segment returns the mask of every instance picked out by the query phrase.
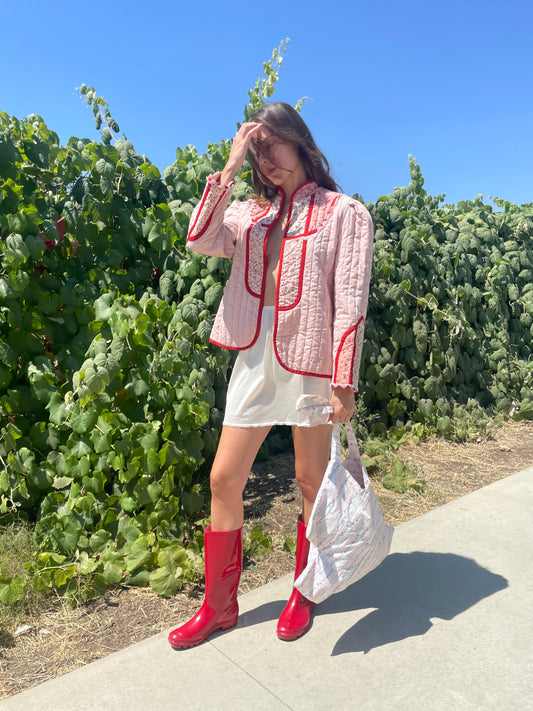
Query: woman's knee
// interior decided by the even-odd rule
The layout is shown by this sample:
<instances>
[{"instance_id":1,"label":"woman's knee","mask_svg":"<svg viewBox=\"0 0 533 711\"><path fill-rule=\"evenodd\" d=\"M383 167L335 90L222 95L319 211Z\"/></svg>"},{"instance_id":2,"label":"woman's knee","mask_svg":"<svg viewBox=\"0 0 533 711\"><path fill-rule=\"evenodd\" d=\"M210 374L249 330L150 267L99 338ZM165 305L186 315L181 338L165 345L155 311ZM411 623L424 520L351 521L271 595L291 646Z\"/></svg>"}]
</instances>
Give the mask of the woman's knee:
<instances>
[{"instance_id":1,"label":"woman's knee","mask_svg":"<svg viewBox=\"0 0 533 711\"><path fill-rule=\"evenodd\" d=\"M324 469L313 465L309 463L307 466L297 466L295 470L296 481L304 497L309 500L314 500L321 484L324 473Z\"/></svg>"},{"instance_id":2,"label":"woman's knee","mask_svg":"<svg viewBox=\"0 0 533 711\"><path fill-rule=\"evenodd\" d=\"M224 467L214 465L210 474L210 487L212 496L223 499L228 496L241 495L246 482L246 477L240 476L234 472L228 470Z\"/></svg>"}]
</instances>

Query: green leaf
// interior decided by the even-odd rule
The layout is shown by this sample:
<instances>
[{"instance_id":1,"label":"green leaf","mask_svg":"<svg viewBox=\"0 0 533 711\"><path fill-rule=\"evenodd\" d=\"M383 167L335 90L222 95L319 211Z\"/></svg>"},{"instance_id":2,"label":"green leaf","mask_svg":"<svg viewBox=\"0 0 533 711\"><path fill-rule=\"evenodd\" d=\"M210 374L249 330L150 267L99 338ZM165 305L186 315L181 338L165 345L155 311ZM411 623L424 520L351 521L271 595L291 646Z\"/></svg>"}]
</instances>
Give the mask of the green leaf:
<instances>
[{"instance_id":1,"label":"green leaf","mask_svg":"<svg viewBox=\"0 0 533 711\"><path fill-rule=\"evenodd\" d=\"M94 410L87 410L85 411L81 410L71 416L70 421L71 426L74 432L81 434L92 431L98 419L98 413Z\"/></svg>"},{"instance_id":2,"label":"green leaf","mask_svg":"<svg viewBox=\"0 0 533 711\"><path fill-rule=\"evenodd\" d=\"M144 536L140 536L133 544L126 560L126 568L129 573L132 573L143 567L154 560L154 555L149 548L148 540Z\"/></svg>"},{"instance_id":3,"label":"green leaf","mask_svg":"<svg viewBox=\"0 0 533 711\"><path fill-rule=\"evenodd\" d=\"M24 263L30 255L29 249L25 243L23 237L19 234L9 234L5 241L5 247L4 256L8 259L11 266L18 266Z\"/></svg>"},{"instance_id":4,"label":"green leaf","mask_svg":"<svg viewBox=\"0 0 533 711\"><path fill-rule=\"evenodd\" d=\"M137 503L137 507L141 506L145 506L151 503L152 499L149 491L148 478L143 476L134 486L133 491Z\"/></svg>"},{"instance_id":5,"label":"green leaf","mask_svg":"<svg viewBox=\"0 0 533 711\"><path fill-rule=\"evenodd\" d=\"M51 395L49 403L44 407L49 411L50 415L50 421L55 425L59 425L65 420L67 412L64 404L63 399L59 393L56 392Z\"/></svg>"},{"instance_id":6,"label":"green leaf","mask_svg":"<svg viewBox=\"0 0 533 711\"><path fill-rule=\"evenodd\" d=\"M54 580L54 585L59 588L63 586L76 575L76 567L75 563L58 569L54 570L53 576Z\"/></svg>"},{"instance_id":7,"label":"green leaf","mask_svg":"<svg viewBox=\"0 0 533 711\"><path fill-rule=\"evenodd\" d=\"M259 524L253 528L248 536L249 544L253 549L255 553L261 552L272 549L272 540L269 534L263 531L262 526Z\"/></svg>"},{"instance_id":8,"label":"green leaf","mask_svg":"<svg viewBox=\"0 0 533 711\"><path fill-rule=\"evenodd\" d=\"M296 544L295 540L291 537L287 537L284 539L283 546L283 550L293 555L297 554L296 553Z\"/></svg>"},{"instance_id":9,"label":"green leaf","mask_svg":"<svg viewBox=\"0 0 533 711\"><path fill-rule=\"evenodd\" d=\"M88 372L85 379L85 383L90 393L94 395L97 395L104 392L106 386L109 382L109 377L107 373L102 370L97 371L99 372Z\"/></svg>"},{"instance_id":10,"label":"green leaf","mask_svg":"<svg viewBox=\"0 0 533 711\"><path fill-rule=\"evenodd\" d=\"M190 515L194 515L196 513L201 510L204 504L204 500L202 496L196 492L185 491L182 495L181 499L184 510Z\"/></svg>"},{"instance_id":11,"label":"green leaf","mask_svg":"<svg viewBox=\"0 0 533 711\"><path fill-rule=\"evenodd\" d=\"M46 251L46 245L43 240L36 236L30 235L25 238L25 242L28 248L30 256L35 260L39 260L43 255Z\"/></svg>"},{"instance_id":12,"label":"green leaf","mask_svg":"<svg viewBox=\"0 0 533 711\"><path fill-rule=\"evenodd\" d=\"M10 482L8 473L6 469L3 469L0 473L0 493L5 493L9 491L9 486Z\"/></svg>"},{"instance_id":13,"label":"green leaf","mask_svg":"<svg viewBox=\"0 0 533 711\"><path fill-rule=\"evenodd\" d=\"M72 434L68 441L69 450L72 455L79 459L80 459L85 455L91 454L91 449L88 442L87 438L77 437Z\"/></svg>"},{"instance_id":14,"label":"green leaf","mask_svg":"<svg viewBox=\"0 0 533 711\"><path fill-rule=\"evenodd\" d=\"M102 433L97 429L93 429L90 436L90 439L93 445L95 453L100 454L108 451L110 447L110 439L107 434Z\"/></svg>"},{"instance_id":15,"label":"green leaf","mask_svg":"<svg viewBox=\"0 0 533 711\"><path fill-rule=\"evenodd\" d=\"M95 310L95 319L98 321L108 321L112 313L112 307L114 300L113 294L109 293L105 293L95 301L93 305Z\"/></svg>"},{"instance_id":16,"label":"green leaf","mask_svg":"<svg viewBox=\"0 0 533 711\"><path fill-rule=\"evenodd\" d=\"M145 452L149 452L149 450L157 449L159 444L159 436L156 430L150 430L145 434L141 437L140 442L141 445L145 451Z\"/></svg>"},{"instance_id":17,"label":"green leaf","mask_svg":"<svg viewBox=\"0 0 533 711\"><path fill-rule=\"evenodd\" d=\"M123 578L124 566L116 562L110 561L104 562L103 575L104 581L108 584L117 584L121 582Z\"/></svg>"},{"instance_id":18,"label":"green leaf","mask_svg":"<svg viewBox=\"0 0 533 711\"><path fill-rule=\"evenodd\" d=\"M126 385L125 388L126 392L138 398L141 398L147 395L149 391L149 385L143 380L139 378L134 380Z\"/></svg>"},{"instance_id":19,"label":"green leaf","mask_svg":"<svg viewBox=\"0 0 533 711\"><path fill-rule=\"evenodd\" d=\"M113 178L115 171L115 167L113 163L109 160L105 158L101 158L96 162L95 167L98 173L103 176L107 178Z\"/></svg>"},{"instance_id":20,"label":"green leaf","mask_svg":"<svg viewBox=\"0 0 533 711\"><path fill-rule=\"evenodd\" d=\"M172 571L165 567L160 567L152 572L150 575L150 585L155 592L164 597L169 597L181 587L181 582Z\"/></svg>"},{"instance_id":21,"label":"green leaf","mask_svg":"<svg viewBox=\"0 0 533 711\"><path fill-rule=\"evenodd\" d=\"M83 550L80 554L79 558L77 562L78 572L81 574L89 574L95 571L98 567L98 562L92 558L90 558L87 552Z\"/></svg>"},{"instance_id":22,"label":"green leaf","mask_svg":"<svg viewBox=\"0 0 533 711\"><path fill-rule=\"evenodd\" d=\"M15 575L10 580L0 576L0 602L6 605L11 605L25 598L25 592L26 582L20 575Z\"/></svg>"},{"instance_id":23,"label":"green leaf","mask_svg":"<svg viewBox=\"0 0 533 711\"><path fill-rule=\"evenodd\" d=\"M213 313L218 307L224 291L223 285L219 284L215 284L209 287L205 293L204 299L206 304L210 309Z\"/></svg>"},{"instance_id":24,"label":"green leaf","mask_svg":"<svg viewBox=\"0 0 533 711\"><path fill-rule=\"evenodd\" d=\"M10 368L14 368L17 364L17 354L10 343L0 339L0 360L2 363Z\"/></svg>"},{"instance_id":25,"label":"green leaf","mask_svg":"<svg viewBox=\"0 0 533 711\"><path fill-rule=\"evenodd\" d=\"M197 332L199 338L201 342L205 344L209 343L212 327L212 322L208 319L204 319L206 320L201 321L198 327Z\"/></svg>"},{"instance_id":26,"label":"green leaf","mask_svg":"<svg viewBox=\"0 0 533 711\"><path fill-rule=\"evenodd\" d=\"M128 513L132 513L140 507L140 503L134 498L124 493L120 498L120 503L123 510Z\"/></svg>"},{"instance_id":27,"label":"green leaf","mask_svg":"<svg viewBox=\"0 0 533 711\"><path fill-rule=\"evenodd\" d=\"M161 485L157 482L153 482L147 486L147 493L151 502L155 503L159 499L161 495L162 489Z\"/></svg>"},{"instance_id":28,"label":"green leaf","mask_svg":"<svg viewBox=\"0 0 533 711\"><path fill-rule=\"evenodd\" d=\"M72 477L67 476L63 476L61 477L55 476L53 482L53 487L56 489L61 489L65 488L71 484L73 480Z\"/></svg>"},{"instance_id":29,"label":"green leaf","mask_svg":"<svg viewBox=\"0 0 533 711\"><path fill-rule=\"evenodd\" d=\"M77 545L80 534L80 530L78 525L65 517L61 517L58 523L52 531L52 537L60 549L64 552L69 553L75 550Z\"/></svg>"},{"instance_id":30,"label":"green leaf","mask_svg":"<svg viewBox=\"0 0 533 711\"><path fill-rule=\"evenodd\" d=\"M134 574L125 578L124 583L127 585L142 587L148 587L150 583L149 579L150 575L149 571L141 569Z\"/></svg>"},{"instance_id":31,"label":"green leaf","mask_svg":"<svg viewBox=\"0 0 533 711\"><path fill-rule=\"evenodd\" d=\"M2 390L6 389L11 382L12 378L12 372L7 368L0 364L0 389Z\"/></svg>"},{"instance_id":32,"label":"green leaf","mask_svg":"<svg viewBox=\"0 0 533 711\"><path fill-rule=\"evenodd\" d=\"M83 477L83 485L87 491L97 494L102 493L104 489L106 482L106 477L102 471L95 471Z\"/></svg>"},{"instance_id":33,"label":"green leaf","mask_svg":"<svg viewBox=\"0 0 533 711\"><path fill-rule=\"evenodd\" d=\"M111 540L112 536L108 531L101 529L92 534L89 540L90 549L94 552L100 552L104 549L106 544Z\"/></svg>"},{"instance_id":34,"label":"green leaf","mask_svg":"<svg viewBox=\"0 0 533 711\"><path fill-rule=\"evenodd\" d=\"M175 544L161 549L157 559L158 563L161 567L165 567L169 569L174 569L178 566L183 566L187 564L189 559L188 560L187 552L182 546Z\"/></svg>"}]
</instances>

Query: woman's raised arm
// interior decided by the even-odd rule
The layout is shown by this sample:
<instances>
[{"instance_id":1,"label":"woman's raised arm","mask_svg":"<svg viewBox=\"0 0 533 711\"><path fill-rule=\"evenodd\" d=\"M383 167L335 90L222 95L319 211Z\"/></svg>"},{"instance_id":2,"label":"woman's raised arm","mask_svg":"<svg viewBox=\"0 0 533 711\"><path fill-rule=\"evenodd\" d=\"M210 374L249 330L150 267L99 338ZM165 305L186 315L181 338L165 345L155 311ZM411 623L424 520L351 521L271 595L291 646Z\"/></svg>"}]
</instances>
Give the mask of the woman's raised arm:
<instances>
[{"instance_id":1,"label":"woman's raised arm","mask_svg":"<svg viewBox=\"0 0 533 711\"><path fill-rule=\"evenodd\" d=\"M220 177L220 181L222 185L229 185L241 168L244 162L252 137L260 131L262 124L255 122L247 122L242 125L233 139L232 145L229 157Z\"/></svg>"}]
</instances>

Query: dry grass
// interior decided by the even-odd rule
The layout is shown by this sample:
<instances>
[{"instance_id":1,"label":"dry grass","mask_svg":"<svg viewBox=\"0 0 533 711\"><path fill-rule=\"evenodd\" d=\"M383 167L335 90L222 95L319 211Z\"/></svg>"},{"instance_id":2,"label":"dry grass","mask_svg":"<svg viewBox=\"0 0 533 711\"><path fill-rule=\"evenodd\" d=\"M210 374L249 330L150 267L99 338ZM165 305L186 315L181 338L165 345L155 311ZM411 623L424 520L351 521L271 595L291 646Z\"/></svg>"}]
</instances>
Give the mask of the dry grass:
<instances>
[{"instance_id":1,"label":"dry grass","mask_svg":"<svg viewBox=\"0 0 533 711\"><path fill-rule=\"evenodd\" d=\"M399 450L398 455L401 460L422 469L425 486L423 493L412 492L398 496L384 489L376 480L373 485L388 522L395 525L415 517L533 464L533 421L510 422L487 437L467 444L458 444L436 439L418 444L408 443Z\"/></svg>"},{"instance_id":2,"label":"dry grass","mask_svg":"<svg viewBox=\"0 0 533 711\"><path fill-rule=\"evenodd\" d=\"M64 604L37 619L27 620L32 628L29 633L15 637L12 631L0 631L0 699L84 665L182 621L198 608L202 595L202 586L190 586L167 601L146 589L121 589L110 591L103 597L74 609ZM396 525L533 464L533 422L511 423L481 441L461 445L438 441L403 446L397 455L404 461L421 467L426 486L422 493L398 494L385 490L378 481L372 482L387 521ZM259 522L273 540L273 550L249 562L242 576L240 592L247 592L293 570L293 556L283 551L283 541L288 536L295 537L296 521L300 508L300 498L293 480L293 456L284 454L255 466L246 491L246 532Z\"/></svg>"}]
</instances>

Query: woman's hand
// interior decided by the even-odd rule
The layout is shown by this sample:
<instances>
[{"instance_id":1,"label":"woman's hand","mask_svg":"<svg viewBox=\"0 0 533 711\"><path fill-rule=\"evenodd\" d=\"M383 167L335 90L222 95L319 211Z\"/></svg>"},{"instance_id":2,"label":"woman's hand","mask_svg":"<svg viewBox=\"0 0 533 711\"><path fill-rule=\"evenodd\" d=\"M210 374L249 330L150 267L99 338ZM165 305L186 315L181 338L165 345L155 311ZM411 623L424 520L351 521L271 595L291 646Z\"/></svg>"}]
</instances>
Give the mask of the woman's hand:
<instances>
[{"instance_id":1,"label":"woman's hand","mask_svg":"<svg viewBox=\"0 0 533 711\"><path fill-rule=\"evenodd\" d=\"M330 403L334 411L328 415L328 421L334 424L339 423L349 423L355 409L355 392L348 388L334 388Z\"/></svg>"},{"instance_id":2,"label":"woman's hand","mask_svg":"<svg viewBox=\"0 0 533 711\"><path fill-rule=\"evenodd\" d=\"M243 165L252 137L260 132L263 124L256 122L245 122L239 129L233 140L229 157L220 177L220 181L222 185L228 185L234 178Z\"/></svg>"}]
</instances>

